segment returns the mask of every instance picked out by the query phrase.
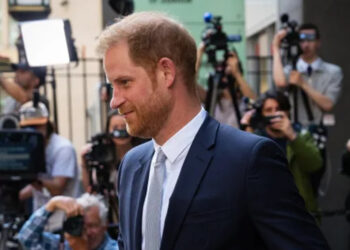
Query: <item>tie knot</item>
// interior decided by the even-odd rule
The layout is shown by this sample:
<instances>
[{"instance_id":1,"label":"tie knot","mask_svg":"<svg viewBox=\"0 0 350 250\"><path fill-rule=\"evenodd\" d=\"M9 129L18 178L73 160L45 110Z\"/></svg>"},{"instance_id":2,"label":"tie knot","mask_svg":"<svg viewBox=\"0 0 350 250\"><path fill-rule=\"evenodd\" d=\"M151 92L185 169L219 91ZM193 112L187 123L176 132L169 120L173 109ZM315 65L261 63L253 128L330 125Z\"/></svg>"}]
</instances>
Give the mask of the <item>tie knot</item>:
<instances>
[{"instance_id":1,"label":"tie knot","mask_svg":"<svg viewBox=\"0 0 350 250\"><path fill-rule=\"evenodd\" d=\"M156 164L154 165L159 166L160 166L160 165L165 163L166 157L166 156L160 147L159 149L156 160Z\"/></svg>"}]
</instances>

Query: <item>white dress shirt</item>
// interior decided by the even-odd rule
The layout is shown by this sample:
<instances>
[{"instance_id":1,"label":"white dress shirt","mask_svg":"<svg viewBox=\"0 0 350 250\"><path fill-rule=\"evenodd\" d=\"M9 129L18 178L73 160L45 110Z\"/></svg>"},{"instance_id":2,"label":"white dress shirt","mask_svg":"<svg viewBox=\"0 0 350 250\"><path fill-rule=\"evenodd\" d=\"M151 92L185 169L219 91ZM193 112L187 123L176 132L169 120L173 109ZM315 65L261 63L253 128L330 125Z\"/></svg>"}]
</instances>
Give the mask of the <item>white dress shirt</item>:
<instances>
[{"instance_id":1,"label":"white dress shirt","mask_svg":"<svg viewBox=\"0 0 350 250\"><path fill-rule=\"evenodd\" d=\"M194 139L196 135L204 121L206 117L207 113L202 107L200 112L188 123L166 142L165 142L163 146L158 145L153 139L155 151L157 153L160 147L167 158L165 162L166 170L166 174L163 185L163 189L161 215L161 235L164 228L164 224L168 209L169 200L173 192L182 168L184 162ZM147 206L148 195L149 191L149 181L148 183L147 190L145 200L143 207L142 226L142 250L147 250L144 243L145 227L145 210ZM157 154L155 153L152 159L151 165L149 173L149 180L152 179L156 157Z\"/></svg>"}]
</instances>

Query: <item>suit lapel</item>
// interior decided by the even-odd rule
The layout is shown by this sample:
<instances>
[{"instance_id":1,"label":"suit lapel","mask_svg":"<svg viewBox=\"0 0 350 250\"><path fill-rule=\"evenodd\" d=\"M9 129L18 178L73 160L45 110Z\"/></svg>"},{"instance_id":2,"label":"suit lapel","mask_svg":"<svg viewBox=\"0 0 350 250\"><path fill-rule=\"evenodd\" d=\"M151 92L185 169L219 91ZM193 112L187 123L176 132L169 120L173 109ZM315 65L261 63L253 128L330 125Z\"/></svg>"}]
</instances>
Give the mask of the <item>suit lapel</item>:
<instances>
[{"instance_id":1,"label":"suit lapel","mask_svg":"<svg viewBox=\"0 0 350 250\"><path fill-rule=\"evenodd\" d=\"M176 185L173 193L170 199L162 237L161 250L168 250L173 248L182 224L193 199L211 161L213 154L213 146L215 142L217 130L219 126L218 122L207 116L207 117L197 134L193 142L183 165Z\"/></svg>"},{"instance_id":2,"label":"suit lapel","mask_svg":"<svg viewBox=\"0 0 350 250\"><path fill-rule=\"evenodd\" d=\"M152 158L154 151L152 144L150 146L147 150L146 154L143 157L139 159L139 165L135 171L134 175L133 184L133 201L135 201L131 208L134 206L135 209L134 218L129 218L133 221L131 225L134 225L133 238L133 243L135 247L134 249L141 249L142 239L142 216L143 206L147 188L149 173L150 166Z\"/></svg>"}]
</instances>

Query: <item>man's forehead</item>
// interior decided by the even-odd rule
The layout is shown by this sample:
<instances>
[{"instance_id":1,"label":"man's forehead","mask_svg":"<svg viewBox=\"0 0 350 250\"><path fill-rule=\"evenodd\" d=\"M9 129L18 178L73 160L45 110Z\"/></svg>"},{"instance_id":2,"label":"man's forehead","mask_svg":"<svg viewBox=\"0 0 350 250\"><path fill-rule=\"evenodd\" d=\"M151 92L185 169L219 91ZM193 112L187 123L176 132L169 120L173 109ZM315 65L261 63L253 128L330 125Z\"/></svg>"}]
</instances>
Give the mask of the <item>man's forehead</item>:
<instances>
[{"instance_id":1,"label":"man's forehead","mask_svg":"<svg viewBox=\"0 0 350 250\"><path fill-rule=\"evenodd\" d=\"M299 31L299 33L312 34L316 34L316 31L313 29L303 29Z\"/></svg>"},{"instance_id":2,"label":"man's forehead","mask_svg":"<svg viewBox=\"0 0 350 250\"><path fill-rule=\"evenodd\" d=\"M88 222L93 221L91 222L96 221L100 221L100 219L99 208L97 206L94 206L87 208L84 214L85 220L86 221L90 221Z\"/></svg>"}]
</instances>

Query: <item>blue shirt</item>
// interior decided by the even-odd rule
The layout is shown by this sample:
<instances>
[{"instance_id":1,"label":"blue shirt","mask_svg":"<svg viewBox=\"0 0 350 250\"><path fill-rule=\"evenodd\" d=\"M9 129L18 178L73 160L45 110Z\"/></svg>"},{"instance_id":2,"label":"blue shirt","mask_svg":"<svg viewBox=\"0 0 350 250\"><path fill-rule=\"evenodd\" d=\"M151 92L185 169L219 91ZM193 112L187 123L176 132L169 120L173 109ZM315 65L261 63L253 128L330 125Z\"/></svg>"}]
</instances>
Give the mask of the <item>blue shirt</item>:
<instances>
[{"instance_id":1,"label":"blue shirt","mask_svg":"<svg viewBox=\"0 0 350 250\"><path fill-rule=\"evenodd\" d=\"M44 232L44 228L48 220L52 213L48 212L43 206L32 214L28 221L24 224L20 231L18 235L18 239L24 249L37 250L58 250L60 242L60 235L48 232ZM110 238L108 234L106 233L104 241L101 244L96 250L107 250L112 249L119 250L118 245L116 241ZM64 241L64 250L71 250L71 249L67 241Z\"/></svg>"}]
</instances>

